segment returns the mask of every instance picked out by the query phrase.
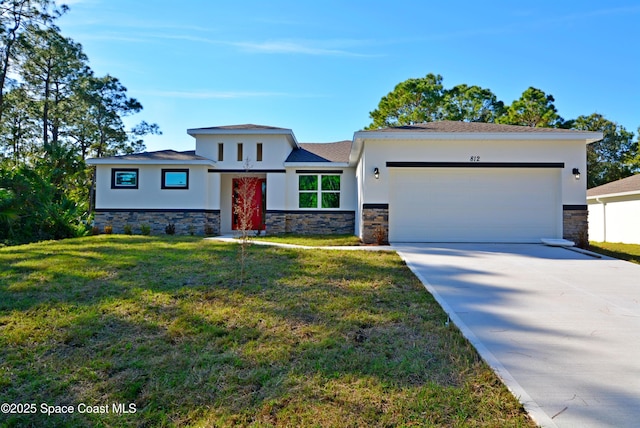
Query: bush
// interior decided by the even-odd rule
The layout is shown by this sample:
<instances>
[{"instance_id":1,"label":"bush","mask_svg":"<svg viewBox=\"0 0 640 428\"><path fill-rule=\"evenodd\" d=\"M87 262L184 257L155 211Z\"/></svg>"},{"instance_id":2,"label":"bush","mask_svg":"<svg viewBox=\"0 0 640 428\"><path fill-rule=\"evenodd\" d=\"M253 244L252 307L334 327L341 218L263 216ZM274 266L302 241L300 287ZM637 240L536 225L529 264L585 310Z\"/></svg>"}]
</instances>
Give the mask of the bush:
<instances>
[{"instance_id":1,"label":"bush","mask_svg":"<svg viewBox=\"0 0 640 428\"><path fill-rule=\"evenodd\" d=\"M124 233L127 235L131 235L133 234L132 227L131 225L127 224L125 225L124 226Z\"/></svg>"},{"instance_id":2,"label":"bush","mask_svg":"<svg viewBox=\"0 0 640 428\"><path fill-rule=\"evenodd\" d=\"M94 225L91 230L92 235L99 235L100 233L100 229L99 227Z\"/></svg>"},{"instance_id":3,"label":"bush","mask_svg":"<svg viewBox=\"0 0 640 428\"><path fill-rule=\"evenodd\" d=\"M176 233L176 229L175 224L171 223L169 223L165 228L165 233L168 235L173 235Z\"/></svg>"},{"instance_id":4,"label":"bush","mask_svg":"<svg viewBox=\"0 0 640 428\"><path fill-rule=\"evenodd\" d=\"M142 224L140 227L142 235L148 236L151 232L151 227L147 224Z\"/></svg>"},{"instance_id":5,"label":"bush","mask_svg":"<svg viewBox=\"0 0 640 428\"><path fill-rule=\"evenodd\" d=\"M193 225L189 225L188 230L189 234L192 236L196 235L195 234L195 227Z\"/></svg>"},{"instance_id":6,"label":"bush","mask_svg":"<svg viewBox=\"0 0 640 428\"><path fill-rule=\"evenodd\" d=\"M107 225L106 227L105 225L104 232L106 234L112 234L113 232L113 227L111 225Z\"/></svg>"},{"instance_id":7,"label":"bush","mask_svg":"<svg viewBox=\"0 0 640 428\"><path fill-rule=\"evenodd\" d=\"M210 224L205 224L204 229L204 231L205 235L210 236L214 235L215 234L213 226Z\"/></svg>"}]
</instances>

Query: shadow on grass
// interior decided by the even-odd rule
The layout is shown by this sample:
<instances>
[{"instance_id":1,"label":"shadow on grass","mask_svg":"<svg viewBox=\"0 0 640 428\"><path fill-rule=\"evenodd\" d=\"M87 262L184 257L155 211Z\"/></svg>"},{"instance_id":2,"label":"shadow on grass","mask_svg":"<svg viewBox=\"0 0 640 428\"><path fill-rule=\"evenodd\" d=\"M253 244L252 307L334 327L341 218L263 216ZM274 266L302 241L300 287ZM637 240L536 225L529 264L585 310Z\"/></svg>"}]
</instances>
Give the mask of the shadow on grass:
<instances>
[{"instance_id":1,"label":"shadow on grass","mask_svg":"<svg viewBox=\"0 0 640 428\"><path fill-rule=\"evenodd\" d=\"M243 286L238 282L237 245L221 244L186 238L96 237L0 252L10 266L9 273L0 277L0 363L0 401L103 405L136 403L135 415L77 414L63 416L15 415L8 420L9 425L67 426L80 425L204 425L297 424L336 425L350 419L354 425L400 424L430 419L434 423L451 424L466 418L488 418L484 414L503 410L482 408L482 397L469 391L470 385L488 374L473 349L454 328L444 327L445 314L394 254L308 251L252 246ZM493 378L487 382L520 422L526 420L516 402Z\"/></svg>"}]
</instances>

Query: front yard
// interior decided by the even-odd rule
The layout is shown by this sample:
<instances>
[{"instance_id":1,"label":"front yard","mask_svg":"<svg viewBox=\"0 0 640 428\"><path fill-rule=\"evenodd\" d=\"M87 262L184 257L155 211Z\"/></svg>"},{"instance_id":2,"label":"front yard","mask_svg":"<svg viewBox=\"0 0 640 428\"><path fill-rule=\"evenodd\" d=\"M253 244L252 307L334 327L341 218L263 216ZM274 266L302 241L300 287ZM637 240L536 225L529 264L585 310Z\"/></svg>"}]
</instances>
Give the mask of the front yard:
<instances>
[{"instance_id":1,"label":"front yard","mask_svg":"<svg viewBox=\"0 0 640 428\"><path fill-rule=\"evenodd\" d=\"M533 426L526 413L456 329L445 325L446 315L397 256L389 252L295 250L258 246L250 247L245 281L241 285L238 276L238 244L223 244L190 237L103 236L0 248L0 403L14 403L13 412L0 414L1 426L510 426ZM36 405L32 414L17 414L34 408L15 404ZM42 412L51 409L61 412L47 416Z\"/></svg>"},{"instance_id":2,"label":"front yard","mask_svg":"<svg viewBox=\"0 0 640 428\"><path fill-rule=\"evenodd\" d=\"M640 245L634 244L611 243L605 242L590 242L590 250L612 257L632 262L640 265Z\"/></svg>"}]
</instances>

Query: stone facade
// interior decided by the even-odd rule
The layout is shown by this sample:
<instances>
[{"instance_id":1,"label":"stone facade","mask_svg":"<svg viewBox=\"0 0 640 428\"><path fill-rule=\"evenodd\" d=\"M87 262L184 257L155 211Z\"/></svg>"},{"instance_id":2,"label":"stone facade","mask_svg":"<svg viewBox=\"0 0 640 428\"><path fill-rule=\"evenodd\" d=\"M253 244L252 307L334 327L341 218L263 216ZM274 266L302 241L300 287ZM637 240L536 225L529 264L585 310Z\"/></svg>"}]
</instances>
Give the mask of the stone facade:
<instances>
[{"instance_id":1,"label":"stone facade","mask_svg":"<svg viewBox=\"0 0 640 428\"><path fill-rule=\"evenodd\" d=\"M388 243L388 236L389 230L388 217L389 209L388 204L363 204L362 217L363 242L369 244L374 243Z\"/></svg>"},{"instance_id":2,"label":"stone facade","mask_svg":"<svg viewBox=\"0 0 640 428\"><path fill-rule=\"evenodd\" d=\"M275 235L285 233L310 234L355 234L355 213L350 211L266 211L266 233L269 235Z\"/></svg>"},{"instance_id":3,"label":"stone facade","mask_svg":"<svg viewBox=\"0 0 640 428\"><path fill-rule=\"evenodd\" d=\"M140 234L142 225L150 226L152 235L164 235L168 224L174 224L176 235L187 235L191 234L200 235L220 235L220 210L97 210L94 215L94 226L98 227L100 232L104 232L105 226L112 226L114 233L124 233L124 225L130 225L134 234Z\"/></svg>"},{"instance_id":4,"label":"stone facade","mask_svg":"<svg viewBox=\"0 0 640 428\"><path fill-rule=\"evenodd\" d=\"M588 244L588 208L586 205L574 206L565 206L563 208L563 238L569 240L574 241L579 248L587 248Z\"/></svg>"}]
</instances>

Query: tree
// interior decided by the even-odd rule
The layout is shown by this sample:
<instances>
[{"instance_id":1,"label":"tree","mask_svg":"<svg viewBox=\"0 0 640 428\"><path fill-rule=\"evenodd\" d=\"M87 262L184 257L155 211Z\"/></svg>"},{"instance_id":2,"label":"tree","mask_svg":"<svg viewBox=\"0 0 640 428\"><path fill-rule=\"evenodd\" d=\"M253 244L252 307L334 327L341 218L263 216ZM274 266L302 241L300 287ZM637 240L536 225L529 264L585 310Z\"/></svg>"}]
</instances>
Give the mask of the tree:
<instances>
[{"instance_id":1,"label":"tree","mask_svg":"<svg viewBox=\"0 0 640 428\"><path fill-rule=\"evenodd\" d=\"M12 159L14 166L24 162L28 162L34 149L34 142L37 138L38 128L36 121L30 111L30 104L27 92L23 87L16 87L5 94L4 114L3 119L0 123L0 151Z\"/></svg>"},{"instance_id":2,"label":"tree","mask_svg":"<svg viewBox=\"0 0 640 428\"><path fill-rule=\"evenodd\" d=\"M4 96L10 65L14 57L15 46L22 32L28 27L52 26L54 19L60 16L69 9L64 5L59 8L55 8L55 1L51 0L0 0L0 7L0 120L2 119L4 104Z\"/></svg>"},{"instance_id":3,"label":"tree","mask_svg":"<svg viewBox=\"0 0 640 428\"><path fill-rule=\"evenodd\" d=\"M395 86L394 90L382 98L377 109L369 113L373 121L366 129L374 129L435 121L441 119L441 106L444 94L444 89L442 85L442 76L429 73L423 78L412 78L400 83Z\"/></svg>"},{"instance_id":4,"label":"tree","mask_svg":"<svg viewBox=\"0 0 640 428\"><path fill-rule=\"evenodd\" d=\"M67 118L73 111L76 105L71 101L79 79L88 73L87 58L83 52L80 44L75 43L70 39L63 37L56 28L41 29L36 27L29 27L20 40L19 52L22 59L21 66L21 76L24 81L23 87L28 92L38 114L41 125L42 144L46 153L54 149L60 144L60 139L66 125Z\"/></svg>"},{"instance_id":5,"label":"tree","mask_svg":"<svg viewBox=\"0 0 640 428\"><path fill-rule=\"evenodd\" d=\"M443 120L474 122L493 122L504 112L504 103L498 100L491 90L479 87L461 84L449 89L445 89L442 84L442 76L429 74L423 78L412 78L398 84L393 91L382 98L376 110L369 113L373 121L366 129L375 129Z\"/></svg>"},{"instance_id":6,"label":"tree","mask_svg":"<svg viewBox=\"0 0 640 428\"><path fill-rule=\"evenodd\" d=\"M478 122L485 122L492 123L504 113L504 103L498 100L496 96L491 90L475 86L470 86L462 84L445 91L442 103L442 119L455 121Z\"/></svg>"},{"instance_id":7,"label":"tree","mask_svg":"<svg viewBox=\"0 0 640 428\"><path fill-rule=\"evenodd\" d=\"M601 114L594 113L589 116L580 116L573 122L573 129L587 131L599 131L603 133L603 140L587 145L587 187L590 188L633 175L636 172L640 170L640 162L638 162L638 142L633 141L634 134L628 131L622 126L605 118Z\"/></svg>"},{"instance_id":8,"label":"tree","mask_svg":"<svg viewBox=\"0 0 640 428\"><path fill-rule=\"evenodd\" d=\"M514 101L506 110L505 114L496 120L497 123L535 127L542 127L553 128L564 127L564 121L562 117L558 115L557 110L553 103L555 101L553 96L545 94L542 90L533 87L529 87L522 95L519 99Z\"/></svg>"}]
</instances>

